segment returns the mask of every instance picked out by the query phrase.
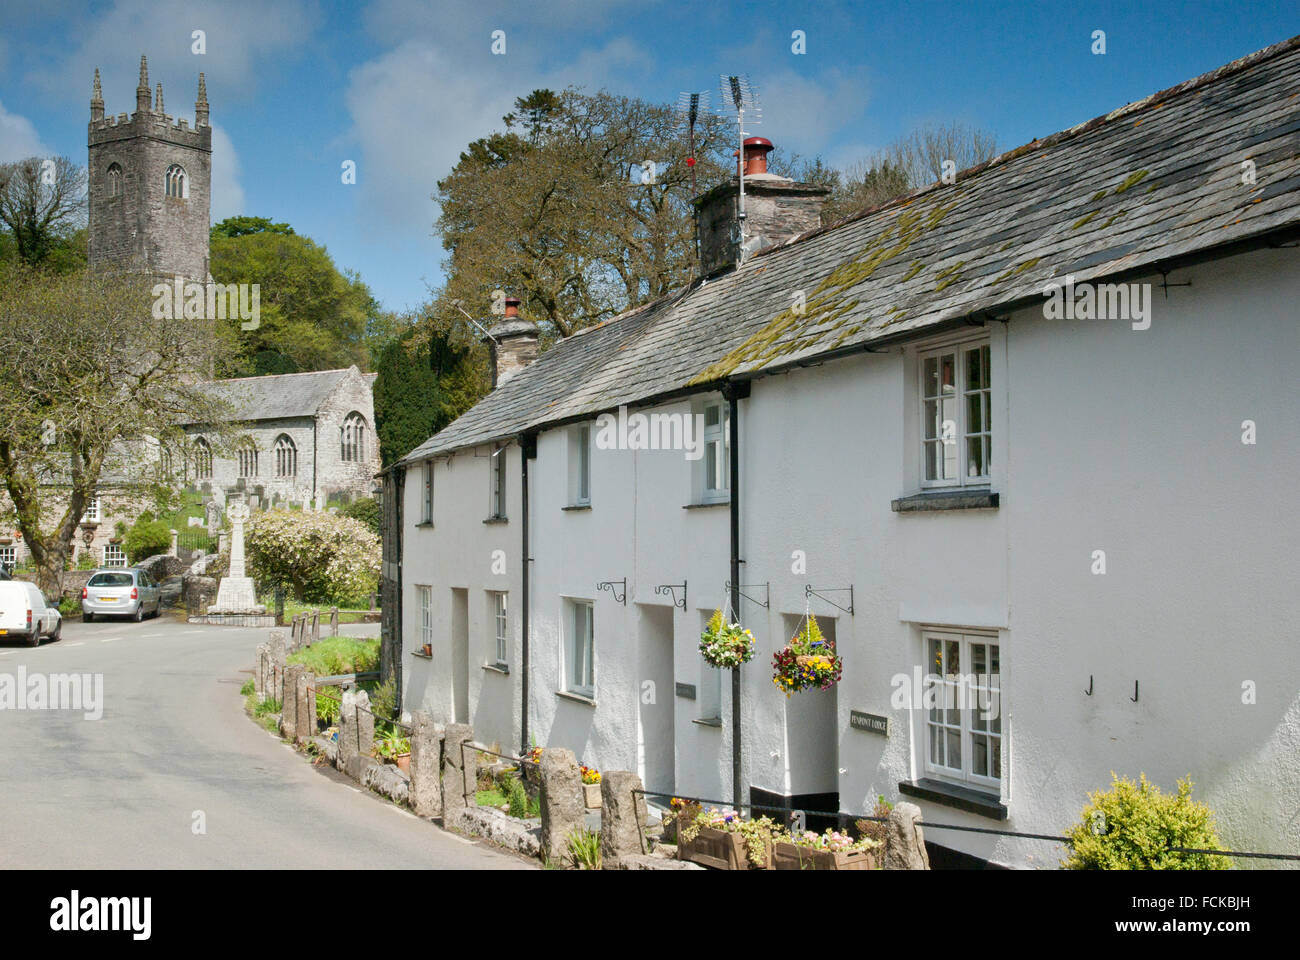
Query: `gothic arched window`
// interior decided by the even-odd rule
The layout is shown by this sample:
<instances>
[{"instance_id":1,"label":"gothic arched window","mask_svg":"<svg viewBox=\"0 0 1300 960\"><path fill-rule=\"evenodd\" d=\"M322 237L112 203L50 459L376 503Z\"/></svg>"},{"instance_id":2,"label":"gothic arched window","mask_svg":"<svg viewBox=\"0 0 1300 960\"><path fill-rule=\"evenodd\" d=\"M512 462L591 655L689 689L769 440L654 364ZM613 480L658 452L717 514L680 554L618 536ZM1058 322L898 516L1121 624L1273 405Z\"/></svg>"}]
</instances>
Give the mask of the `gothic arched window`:
<instances>
[{"instance_id":1,"label":"gothic arched window","mask_svg":"<svg viewBox=\"0 0 1300 960\"><path fill-rule=\"evenodd\" d=\"M200 437L194 443L193 455L196 479L203 480L212 478L212 452L209 444L204 438Z\"/></svg>"},{"instance_id":2,"label":"gothic arched window","mask_svg":"<svg viewBox=\"0 0 1300 960\"><path fill-rule=\"evenodd\" d=\"M106 196L110 198L122 195L123 191L123 172L122 168L118 163L114 162L107 167L106 176Z\"/></svg>"},{"instance_id":3,"label":"gothic arched window","mask_svg":"<svg viewBox=\"0 0 1300 960\"><path fill-rule=\"evenodd\" d=\"M289 478L296 477L297 471L297 452L295 444L289 436L282 434L275 442L274 448L276 467L276 477L281 478Z\"/></svg>"},{"instance_id":4,"label":"gothic arched window","mask_svg":"<svg viewBox=\"0 0 1300 960\"><path fill-rule=\"evenodd\" d=\"M366 455L366 420L359 412L354 411L345 418L341 430L341 459L345 462L364 462Z\"/></svg>"},{"instance_id":5,"label":"gothic arched window","mask_svg":"<svg viewBox=\"0 0 1300 960\"><path fill-rule=\"evenodd\" d=\"M256 478L258 474L258 452L255 442L249 437L241 441L237 450L238 478Z\"/></svg>"},{"instance_id":6,"label":"gothic arched window","mask_svg":"<svg viewBox=\"0 0 1300 960\"><path fill-rule=\"evenodd\" d=\"M166 196L170 198L188 198L188 186L186 174L183 168L177 164L173 164L166 169L165 180Z\"/></svg>"}]
</instances>

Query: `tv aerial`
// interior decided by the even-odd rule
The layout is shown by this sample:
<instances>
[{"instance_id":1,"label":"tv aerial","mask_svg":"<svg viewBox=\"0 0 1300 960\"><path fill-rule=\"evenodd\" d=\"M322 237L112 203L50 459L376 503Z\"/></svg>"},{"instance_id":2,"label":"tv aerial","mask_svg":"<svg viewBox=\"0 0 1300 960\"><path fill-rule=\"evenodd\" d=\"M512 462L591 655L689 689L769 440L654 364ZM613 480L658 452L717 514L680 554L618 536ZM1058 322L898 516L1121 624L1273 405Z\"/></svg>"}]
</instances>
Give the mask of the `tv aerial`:
<instances>
[{"instance_id":1,"label":"tv aerial","mask_svg":"<svg viewBox=\"0 0 1300 960\"><path fill-rule=\"evenodd\" d=\"M745 249L746 222L744 180L744 140L749 135L745 128L747 118L750 123L761 123L761 112L756 89L746 74L736 75L721 75L719 84L720 96L719 112L735 117L738 135L738 172L739 186L737 216L738 233L738 246L737 263L742 262Z\"/></svg>"},{"instance_id":2,"label":"tv aerial","mask_svg":"<svg viewBox=\"0 0 1300 960\"><path fill-rule=\"evenodd\" d=\"M695 129L701 114L707 111L709 95L707 91L701 92L684 92L679 95L677 110L682 116L686 126L688 146L688 155L685 161L691 173L692 197L697 196L698 192L696 184Z\"/></svg>"}]
</instances>

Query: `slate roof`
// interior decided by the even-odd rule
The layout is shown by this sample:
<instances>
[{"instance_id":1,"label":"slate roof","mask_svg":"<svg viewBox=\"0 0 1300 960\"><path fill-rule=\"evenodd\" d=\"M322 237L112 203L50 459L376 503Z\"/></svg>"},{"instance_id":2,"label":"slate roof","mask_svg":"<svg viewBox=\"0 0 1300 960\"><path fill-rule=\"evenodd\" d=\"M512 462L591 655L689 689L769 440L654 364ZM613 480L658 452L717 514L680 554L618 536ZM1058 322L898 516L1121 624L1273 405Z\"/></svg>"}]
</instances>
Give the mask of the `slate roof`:
<instances>
[{"instance_id":1,"label":"slate roof","mask_svg":"<svg viewBox=\"0 0 1300 960\"><path fill-rule=\"evenodd\" d=\"M356 368L350 368L213 381L206 385L215 397L231 404L235 412L230 419L242 421L252 421L314 416L323 402ZM366 374L367 382L373 384L375 374Z\"/></svg>"},{"instance_id":2,"label":"slate roof","mask_svg":"<svg viewBox=\"0 0 1300 960\"><path fill-rule=\"evenodd\" d=\"M1032 142L959 174L955 185L936 184L760 253L742 266L565 338L403 459L407 462L721 381L748 376L876 342L918 335L929 328L1038 300L1046 284L1072 273L1078 283L1157 265L1300 226L1300 36L1075 127ZM1257 182L1244 185L1242 163L1251 159ZM806 292L806 311L791 310L795 290Z\"/></svg>"}]
</instances>

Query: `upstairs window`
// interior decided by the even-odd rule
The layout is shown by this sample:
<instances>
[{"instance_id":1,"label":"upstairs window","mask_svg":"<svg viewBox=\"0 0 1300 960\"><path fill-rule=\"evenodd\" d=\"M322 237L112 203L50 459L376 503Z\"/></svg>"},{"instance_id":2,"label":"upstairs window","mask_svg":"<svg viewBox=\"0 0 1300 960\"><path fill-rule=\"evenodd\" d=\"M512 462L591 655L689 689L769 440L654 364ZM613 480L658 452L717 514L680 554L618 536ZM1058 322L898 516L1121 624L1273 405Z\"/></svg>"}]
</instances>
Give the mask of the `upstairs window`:
<instances>
[{"instance_id":1,"label":"upstairs window","mask_svg":"<svg viewBox=\"0 0 1300 960\"><path fill-rule=\"evenodd\" d=\"M423 463L422 478L422 508L421 513L422 523L431 525L433 521L434 477L434 462L430 460Z\"/></svg>"},{"instance_id":2,"label":"upstairs window","mask_svg":"<svg viewBox=\"0 0 1300 960\"><path fill-rule=\"evenodd\" d=\"M277 478L293 478L297 476L297 469L298 465L296 445L288 435L282 434L275 442L274 449Z\"/></svg>"},{"instance_id":3,"label":"upstairs window","mask_svg":"<svg viewBox=\"0 0 1300 960\"><path fill-rule=\"evenodd\" d=\"M571 506L590 506L591 429L589 424L571 428L568 434L569 484L569 500Z\"/></svg>"},{"instance_id":4,"label":"upstairs window","mask_svg":"<svg viewBox=\"0 0 1300 960\"><path fill-rule=\"evenodd\" d=\"M957 346L923 353L919 355L922 433L923 479L927 486L952 486L989 484L992 456L990 346L985 342Z\"/></svg>"},{"instance_id":5,"label":"upstairs window","mask_svg":"<svg viewBox=\"0 0 1300 960\"><path fill-rule=\"evenodd\" d=\"M341 460L345 462L364 462L366 455L366 421L360 413L354 411L346 417L341 428Z\"/></svg>"},{"instance_id":6,"label":"upstairs window","mask_svg":"<svg viewBox=\"0 0 1300 960\"><path fill-rule=\"evenodd\" d=\"M121 166L117 163L111 163L107 169L106 174L106 183L105 196L109 198L117 197L123 195L123 171Z\"/></svg>"},{"instance_id":7,"label":"upstairs window","mask_svg":"<svg viewBox=\"0 0 1300 960\"><path fill-rule=\"evenodd\" d=\"M730 425L727 405L720 401L708 403L703 409L703 435L704 455L701 462L703 471L702 502L709 503L723 502L729 500L729 469Z\"/></svg>"},{"instance_id":8,"label":"upstairs window","mask_svg":"<svg viewBox=\"0 0 1300 960\"><path fill-rule=\"evenodd\" d=\"M505 466L506 462L505 447L499 447L493 451L490 460L490 490L489 519L504 519L506 515L506 473Z\"/></svg>"},{"instance_id":9,"label":"upstairs window","mask_svg":"<svg viewBox=\"0 0 1300 960\"><path fill-rule=\"evenodd\" d=\"M168 198L184 199L188 197L188 180L184 170L179 164L172 164L167 169L165 175L165 193Z\"/></svg>"},{"instance_id":10,"label":"upstairs window","mask_svg":"<svg viewBox=\"0 0 1300 960\"><path fill-rule=\"evenodd\" d=\"M97 496L93 496L86 507L80 522L86 524L96 524L101 522L101 511L100 498Z\"/></svg>"},{"instance_id":11,"label":"upstairs window","mask_svg":"<svg viewBox=\"0 0 1300 960\"><path fill-rule=\"evenodd\" d=\"M199 480L206 480L212 478L213 463L211 447L205 439L200 437L195 441L193 453L195 476Z\"/></svg>"}]
</instances>

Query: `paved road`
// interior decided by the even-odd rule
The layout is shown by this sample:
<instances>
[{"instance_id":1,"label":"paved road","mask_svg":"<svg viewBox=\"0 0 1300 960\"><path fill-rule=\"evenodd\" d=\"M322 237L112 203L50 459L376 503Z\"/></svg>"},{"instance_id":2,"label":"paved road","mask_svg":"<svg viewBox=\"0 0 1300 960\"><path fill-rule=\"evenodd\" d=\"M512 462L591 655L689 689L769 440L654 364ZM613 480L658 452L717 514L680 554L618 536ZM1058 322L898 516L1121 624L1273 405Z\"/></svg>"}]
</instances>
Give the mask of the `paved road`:
<instances>
[{"instance_id":1,"label":"paved road","mask_svg":"<svg viewBox=\"0 0 1300 960\"><path fill-rule=\"evenodd\" d=\"M291 868L336 867L491 869L529 868L523 860L442 831L328 771L318 770L244 716L239 692L265 630L200 626L157 619L133 623L65 621L62 641L32 648L0 640L0 684L6 674L90 673L103 675L103 717L95 721L76 711L0 709L0 868ZM195 810L205 814L206 834L193 833Z\"/></svg>"}]
</instances>

